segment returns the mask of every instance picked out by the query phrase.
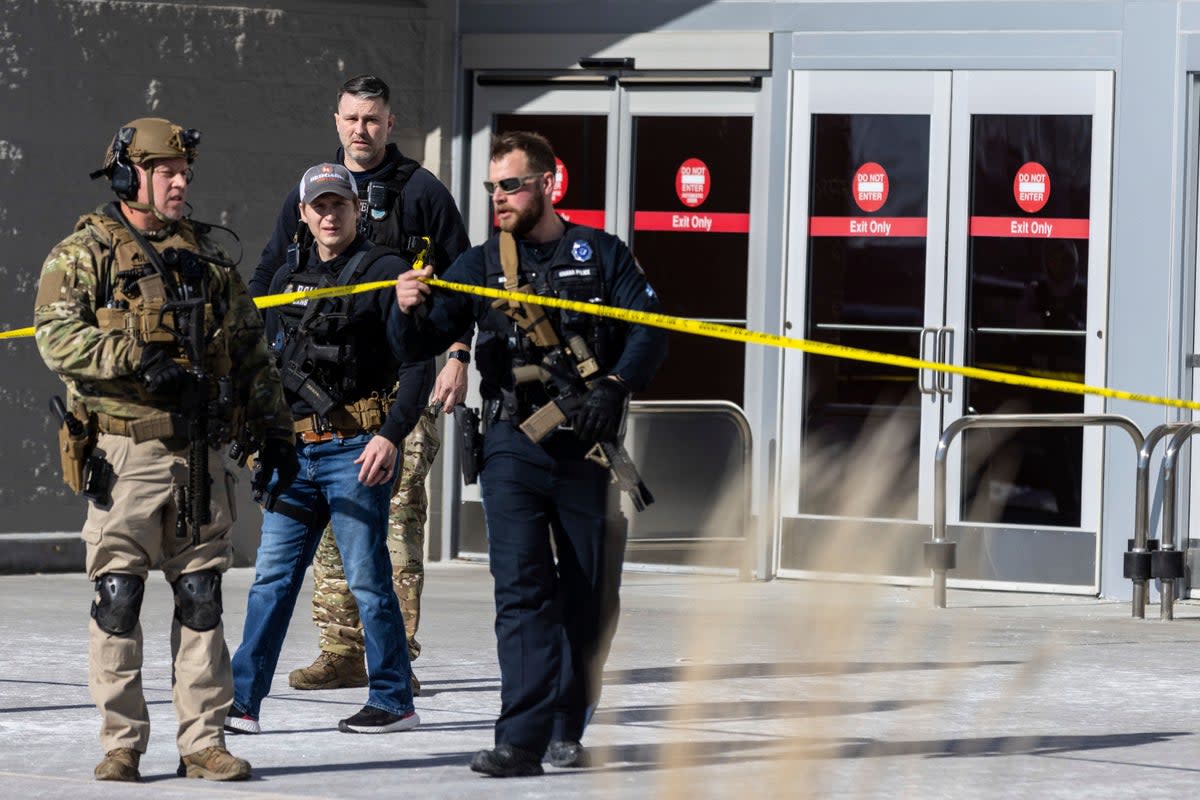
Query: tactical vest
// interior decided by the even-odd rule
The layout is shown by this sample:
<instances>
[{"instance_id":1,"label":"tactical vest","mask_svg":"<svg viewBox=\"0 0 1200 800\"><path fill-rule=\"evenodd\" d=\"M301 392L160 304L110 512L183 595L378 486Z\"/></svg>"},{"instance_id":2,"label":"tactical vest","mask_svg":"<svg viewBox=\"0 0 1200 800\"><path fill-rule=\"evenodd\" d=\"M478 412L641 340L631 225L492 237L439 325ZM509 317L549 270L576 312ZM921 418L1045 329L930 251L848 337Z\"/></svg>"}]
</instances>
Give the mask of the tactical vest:
<instances>
[{"instance_id":1,"label":"tactical vest","mask_svg":"<svg viewBox=\"0 0 1200 800\"><path fill-rule=\"evenodd\" d=\"M106 248L98 281L95 312L98 326L102 331L120 331L133 337L142 345L154 343L166 346L177 362L186 366L188 362L169 326L173 326L172 314L162 314L163 306L172 300L171 290L140 245L120 222L102 213L92 213L80 218L77 228L89 227L102 233L99 243ZM209 340L205 354L204 370L215 379L228 376L233 368L228 349L228 337L220 327L226 310L222 292L225 277L218 275L220 267L205 264L210 301L204 307L204 329L218 331ZM170 248L200 252L197 236L191 222L184 220L176 223L174 233L162 240L148 242L159 254ZM124 381L119 385L129 400L142 404L152 404L155 399L136 381Z\"/></svg>"},{"instance_id":2,"label":"tactical vest","mask_svg":"<svg viewBox=\"0 0 1200 800\"><path fill-rule=\"evenodd\" d=\"M278 307L279 327L270 346L286 389L302 398L323 417L330 413L322 408L341 407L368 394L386 391L389 387L363 386L363 365L356 350L356 332L348 325L353 296L321 299L303 299ZM272 292L295 292L353 283L381 257L396 253L393 248L376 245L365 239L359 249L353 253L337 277L302 264L273 283ZM371 426L360 420L363 427L369 430Z\"/></svg>"},{"instance_id":3,"label":"tactical vest","mask_svg":"<svg viewBox=\"0 0 1200 800\"><path fill-rule=\"evenodd\" d=\"M403 222L403 204L405 187L412 176L420 166L420 162L404 157L390 174L359 187L361 232L371 241L394 248L411 255L419 251L420 247L409 238L430 233L426 231L406 231Z\"/></svg>"},{"instance_id":4,"label":"tactical vest","mask_svg":"<svg viewBox=\"0 0 1200 800\"><path fill-rule=\"evenodd\" d=\"M598 303L608 302L602 264L597 256L596 231L592 228L568 224L551 258L535 270L522 263L520 273L522 281L531 285L537 294L571 300ZM511 388L511 368L540 363L543 355L521 333L512 319L493 307L479 325L476 349L477 361L482 374L503 388ZM598 363L601 373L610 370L619 354L620 323L591 315L565 310L545 308L546 313L559 338L565 342L575 335L581 336ZM485 267L485 286L507 289L500 257L499 236L494 236L484 245Z\"/></svg>"}]
</instances>

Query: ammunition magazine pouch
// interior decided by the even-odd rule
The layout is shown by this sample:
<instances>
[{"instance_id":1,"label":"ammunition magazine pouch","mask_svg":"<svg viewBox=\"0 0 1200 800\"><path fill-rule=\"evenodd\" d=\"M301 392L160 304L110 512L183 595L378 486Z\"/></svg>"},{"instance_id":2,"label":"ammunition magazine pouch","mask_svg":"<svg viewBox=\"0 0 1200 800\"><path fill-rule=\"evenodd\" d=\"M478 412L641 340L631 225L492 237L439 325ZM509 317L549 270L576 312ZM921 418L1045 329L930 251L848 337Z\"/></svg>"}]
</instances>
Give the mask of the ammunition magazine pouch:
<instances>
[{"instance_id":1,"label":"ammunition magazine pouch","mask_svg":"<svg viewBox=\"0 0 1200 800\"><path fill-rule=\"evenodd\" d=\"M526 418L519 426L520 430L534 443L539 442L548 435L567 423L568 419L561 409L555 402L551 401L541 406Z\"/></svg>"},{"instance_id":2,"label":"ammunition magazine pouch","mask_svg":"<svg viewBox=\"0 0 1200 800\"><path fill-rule=\"evenodd\" d=\"M363 432L373 433L381 428L386 417L387 409L382 398L376 393L351 403L334 406L326 415L311 415L294 421L293 426L294 432L298 434L311 432L320 433L332 431L342 435L356 435Z\"/></svg>"}]
</instances>

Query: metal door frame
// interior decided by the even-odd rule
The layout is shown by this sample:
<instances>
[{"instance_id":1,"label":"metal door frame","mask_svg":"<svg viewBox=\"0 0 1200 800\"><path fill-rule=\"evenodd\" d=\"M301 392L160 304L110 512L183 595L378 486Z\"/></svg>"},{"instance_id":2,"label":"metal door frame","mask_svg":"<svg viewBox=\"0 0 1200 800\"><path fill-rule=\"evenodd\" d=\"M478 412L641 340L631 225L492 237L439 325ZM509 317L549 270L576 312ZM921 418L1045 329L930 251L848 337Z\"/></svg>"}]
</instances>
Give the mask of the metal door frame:
<instances>
[{"instance_id":1,"label":"metal door frame","mask_svg":"<svg viewBox=\"0 0 1200 800\"><path fill-rule=\"evenodd\" d=\"M963 364L967 338L965 326L969 291L967 270L970 174L970 130L972 114L1079 114L1092 116L1091 189L1089 207L1087 329L1084 374L1088 385L1106 385L1106 344L1102 336L1107 327L1107 311L1112 153L1113 97L1112 72L1100 71L958 71L954 73L951 148L950 207L947 266L947 325L960 333L954 337L952 363ZM1081 519L1079 529L1096 532L1099 546L1104 431L1085 427L1082 464L1096 466L1082 472ZM948 497L962 497L962 447L953 450L948 463ZM1105 398L1085 394L1082 413L1095 414L1105 411ZM981 527L1027 529L1053 526L982 523L970 523ZM943 429L963 416L951 405L944 410ZM959 503L949 510L948 523L963 524ZM952 375L954 390L961 396L964 378ZM1021 588L1020 584L1012 586L983 582L992 588ZM1096 591L1099 585L1099 549L1097 553Z\"/></svg>"},{"instance_id":2,"label":"metal door frame","mask_svg":"<svg viewBox=\"0 0 1200 800\"><path fill-rule=\"evenodd\" d=\"M822 71L792 73L791 167L785 326L795 337L807 330L806 308L808 267L808 234L812 115L822 113L918 114L930 117L930 158L928 183L924 330L936 329L943 325L946 224L951 77L949 71ZM781 518L806 519L848 519L800 514L799 503L803 409L800 402L784 402L781 432L779 506ZM783 396L804 398L804 354L790 349L784 355ZM932 487L932 465L937 436L922 436L917 462L919 487ZM941 406L937 394L921 396L922 430L940 430ZM920 488L916 523L932 524L932 492ZM822 573L779 567L778 574L783 577L800 577ZM776 564L781 563L782 526L774 544ZM922 375L924 381L935 377Z\"/></svg>"},{"instance_id":3,"label":"metal door frame","mask_svg":"<svg viewBox=\"0 0 1200 800\"><path fill-rule=\"evenodd\" d=\"M481 81L474 87L467 150L467 172L462 182L472 200L465 202L465 216L471 242L484 242L490 234L489 204L476 187L487 173L492 120L495 114L607 115L605 210L605 230L629 240L633 211L631 193L632 115L747 116L752 119L752 137L748 271L756 255L766 253L766 220L765 155L770 133L760 121L771 100L761 77L713 76L699 80L674 75L652 76L631 76L624 82L614 76L604 80L575 80L575 76L553 83L526 75L521 82L505 83ZM446 558L459 556L458 529L462 502L480 502L479 485L462 486L455 459L447 458L443 467L444 484L448 489L443 523ZM478 371L470 370L467 405L479 404ZM455 441L455 424L448 418L445 441ZM752 298L748 298L747 316L751 313Z\"/></svg>"},{"instance_id":4,"label":"metal door frame","mask_svg":"<svg viewBox=\"0 0 1200 800\"><path fill-rule=\"evenodd\" d=\"M944 133L939 133L931 110L929 222L927 266L933 257L934 207L933 172L942 169L947 207L944 216L942 264L943 296L942 325L958 329L948 355L952 363L962 364L965 349L966 269L971 113L1075 113L1093 116L1089 244L1088 328L1085 373L1087 382L1103 384L1105 377L1105 346L1102 336L1107 324L1107 304L1112 172L1113 78L1111 71L993 71L847 72L798 70L792 72L791 171L789 209L786 314L791 331L806 331L803 309L807 288L807 226L812 113L821 113L821 105L812 103L812 81L845 80L862 91L844 90L844 97L829 109L835 113L923 113L894 96L877 103L865 99L872 81L909 77L915 84L921 76L944 76L948 86ZM1085 433L1083 463L1097 465L1084 473L1082 531L1095 531L1096 568L1093 587L1037 585L1037 590L1094 593L1099 588L1100 520L1100 490L1102 486L1103 437L1098 430ZM784 403L780 453L779 521L798 515L802 411L799 403ZM934 436L922 435L917 522L932 523L932 472L925 454L928 438L930 454L943 429L961 416L943 402ZM786 353L783 383L785 397L803 397L802 354ZM878 576L838 573L836 577L868 582L914 585L926 582L928 577ZM957 580L952 586L1031 591L1031 584L990 581ZM949 496L956 497L961 490L961 455L955 455L950 472ZM835 576L780 566L780 577ZM951 398L962 392L962 378L947 375L943 380ZM1097 413L1105 410L1102 398L1086 397L1084 412ZM784 524L774 544L776 563L780 563ZM1001 528L1036 528L1045 526L992 525ZM952 521L960 521L959 509L954 507ZM922 433L930 430L923 414ZM939 141L946 142L941 152L936 148ZM926 275L939 272L934 264Z\"/></svg>"}]
</instances>

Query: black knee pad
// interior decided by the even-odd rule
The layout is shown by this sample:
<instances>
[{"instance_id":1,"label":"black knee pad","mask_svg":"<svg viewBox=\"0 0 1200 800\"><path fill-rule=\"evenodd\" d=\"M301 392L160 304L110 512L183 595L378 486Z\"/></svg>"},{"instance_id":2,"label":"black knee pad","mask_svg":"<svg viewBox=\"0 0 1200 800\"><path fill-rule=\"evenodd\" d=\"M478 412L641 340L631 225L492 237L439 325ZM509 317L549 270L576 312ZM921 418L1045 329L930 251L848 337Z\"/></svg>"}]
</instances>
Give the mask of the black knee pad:
<instances>
[{"instance_id":1,"label":"black knee pad","mask_svg":"<svg viewBox=\"0 0 1200 800\"><path fill-rule=\"evenodd\" d=\"M91 605L91 615L96 621L99 628L110 635L121 636L129 634L137 626L144 594L144 579L135 575L119 573L108 573L96 579L95 588L99 596Z\"/></svg>"},{"instance_id":2,"label":"black knee pad","mask_svg":"<svg viewBox=\"0 0 1200 800\"><path fill-rule=\"evenodd\" d=\"M173 584L175 600L175 617L182 625L199 632L212 630L220 624L222 611L221 590L221 573L215 570L204 570L182 575Z\"/></svg>"}]
</instances>

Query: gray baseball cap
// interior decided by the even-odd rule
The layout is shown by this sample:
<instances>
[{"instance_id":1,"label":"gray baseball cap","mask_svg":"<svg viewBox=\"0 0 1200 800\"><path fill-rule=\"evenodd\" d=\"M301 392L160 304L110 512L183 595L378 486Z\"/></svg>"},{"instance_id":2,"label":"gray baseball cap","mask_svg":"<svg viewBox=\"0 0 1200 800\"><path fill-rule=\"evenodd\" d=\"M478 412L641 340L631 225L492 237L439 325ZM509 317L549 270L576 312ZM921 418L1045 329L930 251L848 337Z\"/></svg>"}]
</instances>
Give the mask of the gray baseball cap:
<instances>
[{"instance_id":1,"label":"gray baseball cap","mask_svg":"<svg viewBox=\"0 0 1200 800\"><path fill-rule=\"evenodd\" d=\"M322 194L333 193L354 201L358 200L357 186L353 176L347 168L340 164L322 163L309 168L304 174L299 186L301 203L309 204Z\"/></svg>"}]
</instances>

